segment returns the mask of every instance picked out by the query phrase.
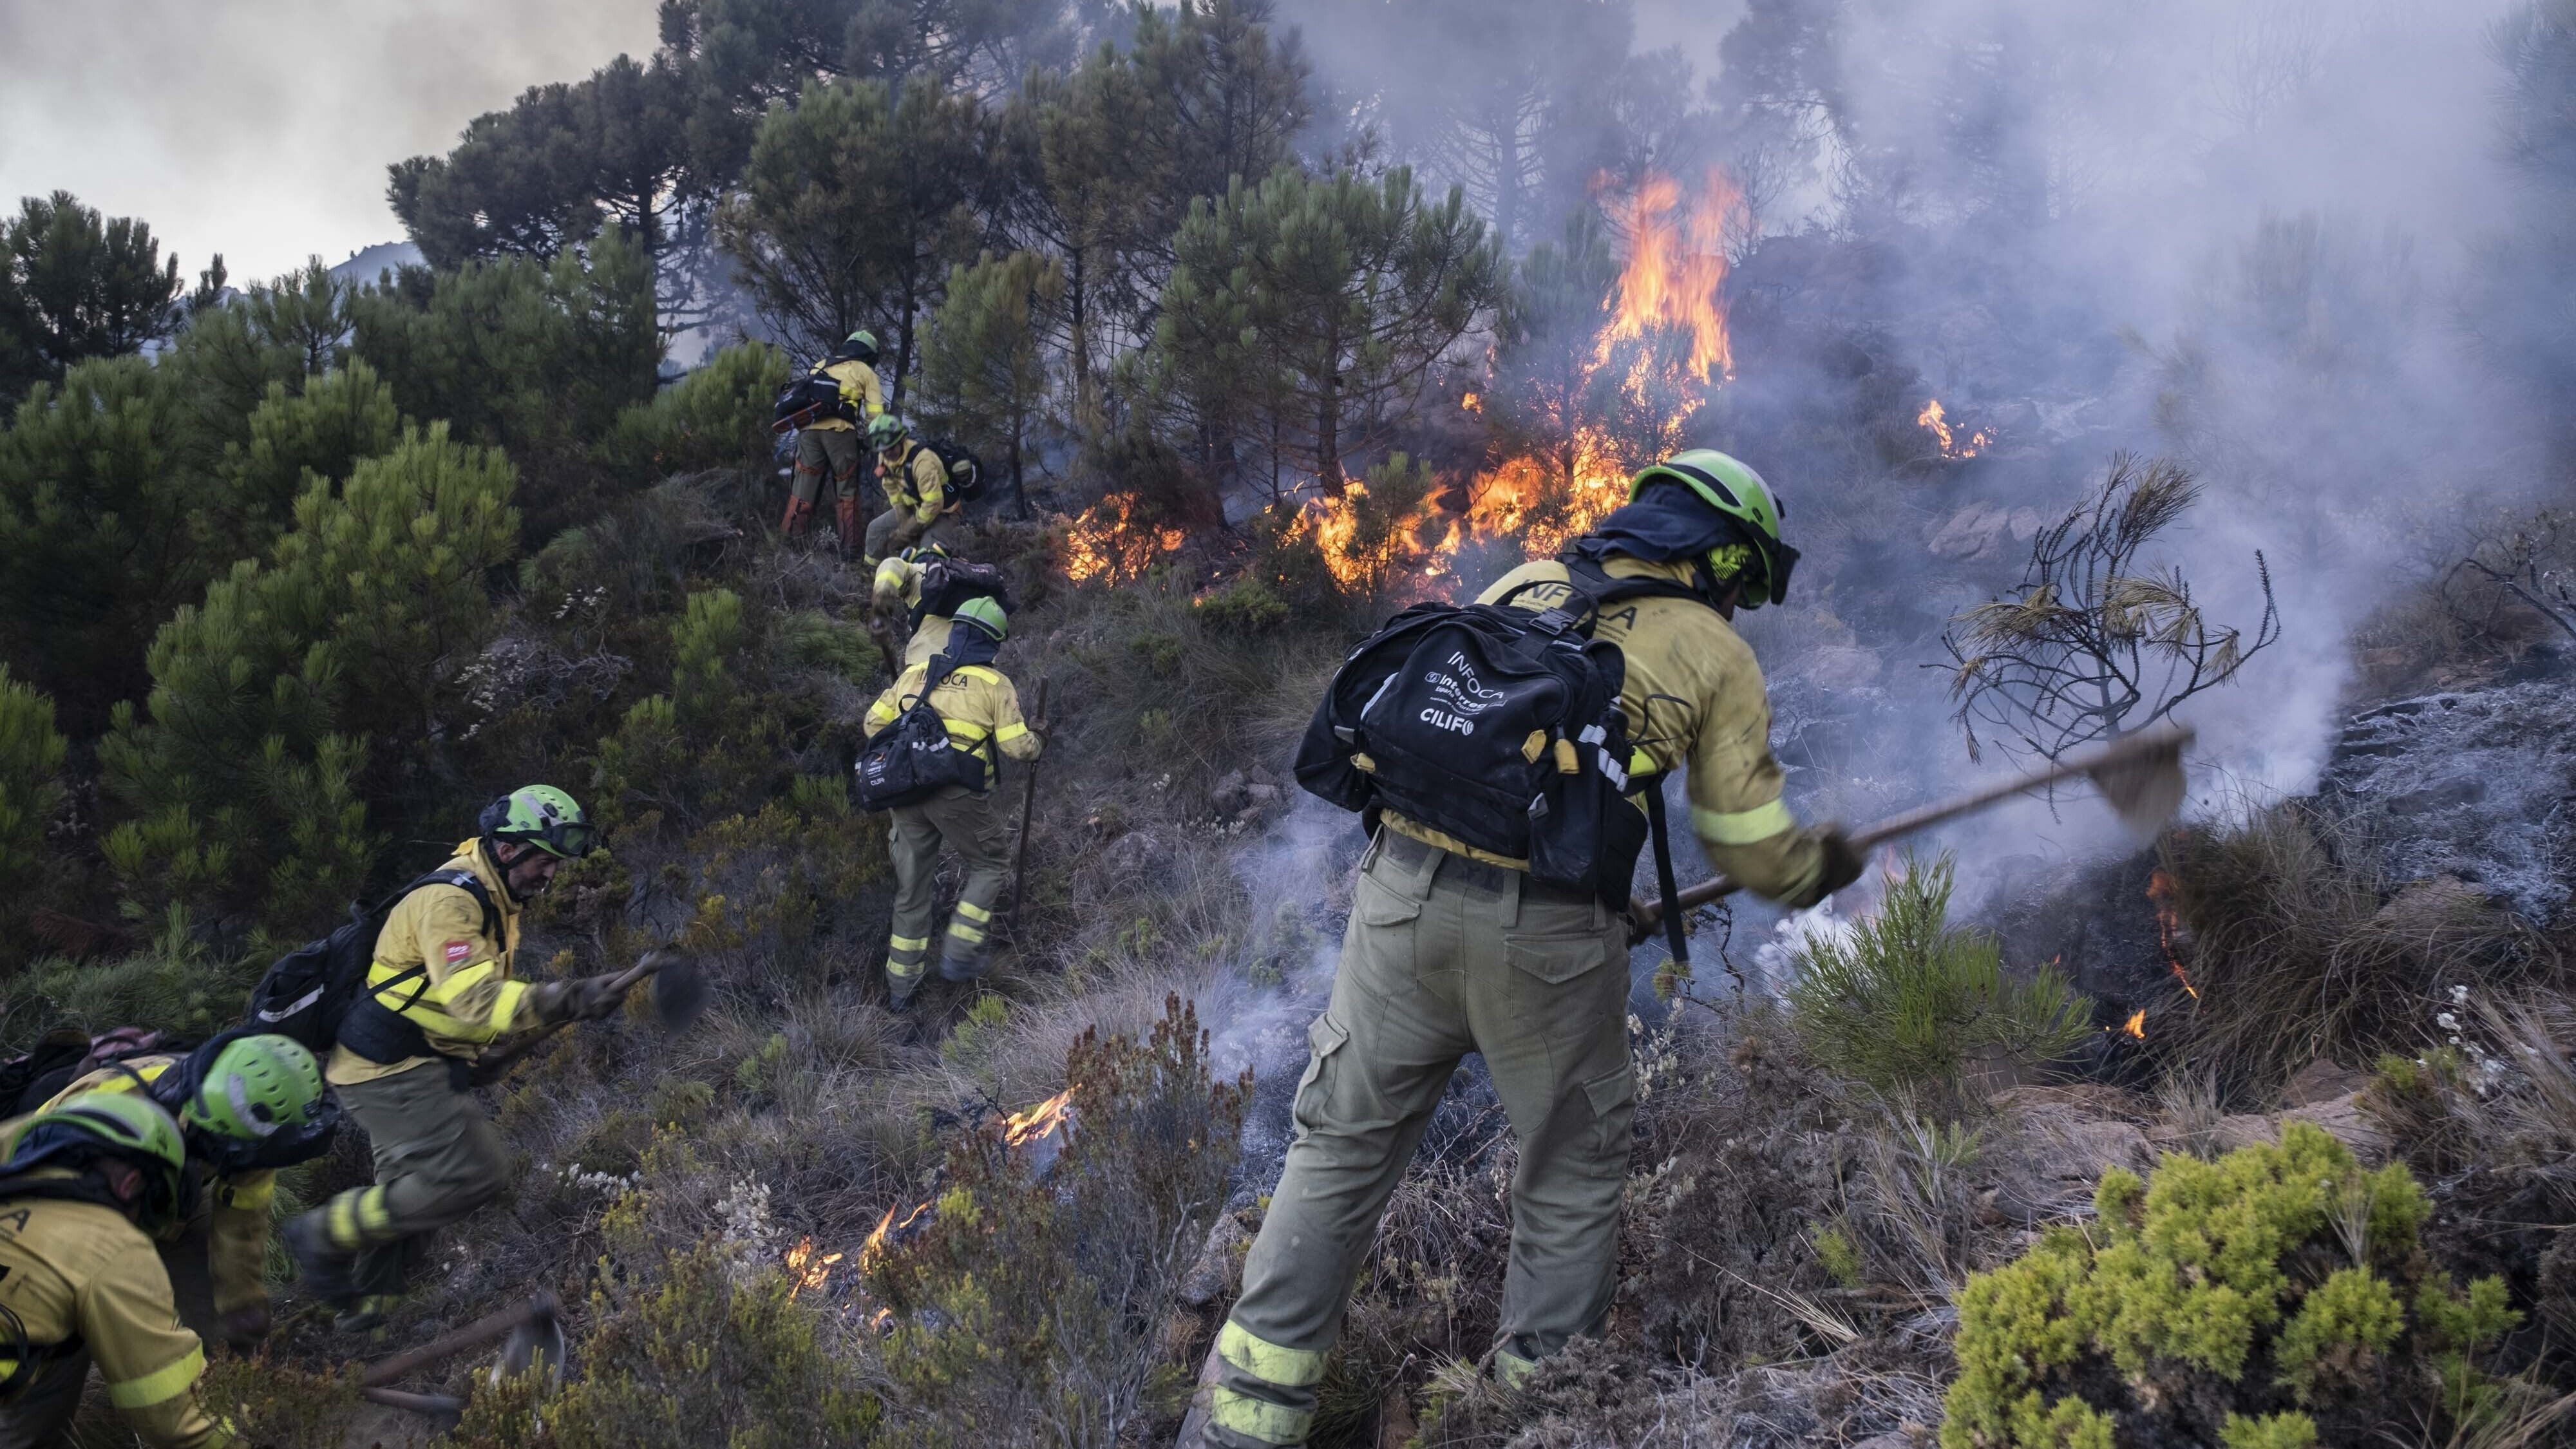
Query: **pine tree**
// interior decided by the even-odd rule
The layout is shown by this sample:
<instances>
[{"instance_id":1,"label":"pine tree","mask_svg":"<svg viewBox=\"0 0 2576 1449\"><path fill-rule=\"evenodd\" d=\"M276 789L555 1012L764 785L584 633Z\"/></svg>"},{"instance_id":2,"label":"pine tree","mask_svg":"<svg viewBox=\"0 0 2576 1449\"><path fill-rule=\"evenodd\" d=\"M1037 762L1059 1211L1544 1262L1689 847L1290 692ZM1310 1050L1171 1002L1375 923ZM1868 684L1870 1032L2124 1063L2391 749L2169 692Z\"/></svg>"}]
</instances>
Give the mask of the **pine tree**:
<instances>
[{"instance_id":1,"label":"pine tree","mask_svg":"<svg viewBox=\"0 0 2576 1449\"><path fill-rule=\"evenodd\" d=\"M22 198L19 215L0 228L0 404L22 397L31 383L60 379L68 368L85 359L120 356L171 333L181 288L178 258L163 259L147 224L133 218L106 219L63 190L44 198Z\"/></svg>"},{"instance_id":2,"label":"pine tree","mask_svg":"<svg viewBox=\"0 0 2576 1449\"><path fill-rule=\"evenodd\" d=\"M46 827L63 798L61 777L67 754L67 740L56 730L53 703L42 692L12 678L5 664L0 664L0 897L19 901L40 870ZM23 924L15 907L0 912L0 924L14 931Z\"/></svg>"},{"instance_id":3,"label":"pine tree","mask_svg":"<svg viewBox=\"0 0 2576 1449\"><path fill-rule=\"evenodd\" d=\"M1024 250L999 259L987 254L974 266L951 271L945 301L933 319L925 344L924 389L953 431L989 456L999 453L1007 470L1015 513L1029 517L1024 478L1025 454L1049 385L1043 344L1049 315L1063 302L1064 273L1052 259Z\"/></svg>"},{"instance_id":4,"label":"pine tree","mask_svg":"<svg viewBox=\"0 0 2576 1449\"><path fill-rule=\"evenodd\" d=\"M1195 205L1175 244L1178 257L1157 338L1165 375L1204 410L1221 389L1250 385L1260 448L1313 476L1328 494L1342 491L1345 455L1374 446L1411 415L1430 371L1499 302L1505 273L1497 251L1456 187L1440 203L1427 202L1406 167L1372 181L1347 172L1323 179L1284 166L1255 188L1237 182L1220 203Z\"/></svg>"}]
</instances>

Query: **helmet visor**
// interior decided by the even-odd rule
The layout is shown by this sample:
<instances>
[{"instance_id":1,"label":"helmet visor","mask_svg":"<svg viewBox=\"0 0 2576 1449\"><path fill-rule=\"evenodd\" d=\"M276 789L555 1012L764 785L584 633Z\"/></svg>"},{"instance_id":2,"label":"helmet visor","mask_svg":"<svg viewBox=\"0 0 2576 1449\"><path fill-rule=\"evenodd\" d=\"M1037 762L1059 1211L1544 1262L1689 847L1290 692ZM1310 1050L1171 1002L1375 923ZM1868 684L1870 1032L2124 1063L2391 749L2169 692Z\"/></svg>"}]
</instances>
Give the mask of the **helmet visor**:
<instances>
[{"instance_id":1,"label":"helmet visor","mask_svg":"<svg viewBox=\"0 0 2576 1449\"><path fill-rule=\"evenodd\" d=\"M520 833L513 837L529 841L551 854L561 858L574 859L584 857L597 847L599 836L594 827L584 821L558 821L535 831Z\"/></svg>"}]
</instances>

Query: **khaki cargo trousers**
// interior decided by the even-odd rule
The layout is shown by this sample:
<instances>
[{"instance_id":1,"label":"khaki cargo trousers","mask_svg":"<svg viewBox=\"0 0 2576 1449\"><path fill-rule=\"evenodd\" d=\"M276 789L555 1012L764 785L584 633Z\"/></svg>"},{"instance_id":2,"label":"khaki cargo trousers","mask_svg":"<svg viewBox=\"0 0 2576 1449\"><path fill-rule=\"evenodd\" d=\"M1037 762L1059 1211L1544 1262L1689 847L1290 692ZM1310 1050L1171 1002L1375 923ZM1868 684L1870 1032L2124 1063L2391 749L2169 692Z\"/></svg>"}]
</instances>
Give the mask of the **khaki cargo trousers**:
<instances>
[{"instance_id":1,"label":"khaki cargo trousers","mask_svg":"<svg viewBox=\"0 0 2576 1449\"><path fill-rule=\"evenodd\" d=\"M1520 1161L1512 1186L1513 1229L1496 1357L1497 1372L1514 1379L1577 1335L1600 1332L1613 1299L1617 1226L1636 1094L1626 1037L1626 919L1590 897L1533 885L1523 873L1478 864L1383 829L1365 861L1328 1008L1310 1027L1311 1058L1293 1106L1296 1134L1265 1221L1246 1261L1244 1289L1218 1339L1219 1375L1208 1400L1209 1442L1244 1449L1304 1442L1325 1361L1381 1215L1464 1054L1482 1053L1515 1135Z\"/></svg>"},{"instance_id":2,"label":"khaki cargo trousers","mask_svg":"<svg viewBox=\"0 0 2576 1449\"><path fill-rule=\"evenodd\" d=\"M1008 834L993 794L951 785L927 801L893 809L890 845L896 883L887 965L889 993L895 1001L907 1000L918 987L926 968L935 916L937 871L942 846L959 852L966 870L942 949L941 975L951 981L965 981L980 975L989 950L988 935L1008 871Z\"/></svg>"},{"instance_id":3,"label":"khaki cargo trousers","mask_svg":"<svg viewBox=\"0 0 2576 1449\"><path fill-rule=\"evenodd\" d=\"M809 504L816 502L828 479L834 500L860 500L861 434L850 428L805 428L798 432L791 482L792 497Z\"/></svg>"}]
</instances>

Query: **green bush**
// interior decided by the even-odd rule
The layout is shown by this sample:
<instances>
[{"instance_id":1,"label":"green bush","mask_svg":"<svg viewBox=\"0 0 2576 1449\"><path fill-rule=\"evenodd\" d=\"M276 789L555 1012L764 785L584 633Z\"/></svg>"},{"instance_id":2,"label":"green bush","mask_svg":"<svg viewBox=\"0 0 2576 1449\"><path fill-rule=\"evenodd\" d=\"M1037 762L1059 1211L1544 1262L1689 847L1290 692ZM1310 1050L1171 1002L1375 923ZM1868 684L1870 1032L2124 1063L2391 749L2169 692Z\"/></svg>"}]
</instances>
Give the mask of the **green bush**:
<instances>
[{"instance_id":1,"label":"green bush","mask_svg":"<svg viewBox=\"0 0 2576 1449\"><path fill-rule=\"evenodd\" d=\"M1954 1090L1970 1062L1991 1052L2035 1063L2061 1055L2087 1035L2090 1006L2054 968L2043 968L2027 982L2016 981L2003 970L1999 944L1985 933L1949 927L1947 913L1954 886L1954 865L1946 854L1928 864L1910 856L1875 916L1852 923L1848 936L1814 934L1800 953L1788 991L1794 1028L1804 1045L1825 1068L1884 1092Z\"/></svg>"},{"instance_id":2,"label":"green bush","mask_svg":"<svg viewBox=\"0 0 2576 1449\"><path fill-rule=\"evenodd\" d=\"M650 402L625 408L600 448L611 464L634 477L647 478L711 468L762 468L771 455L770 415L775 395L790 377L790 364L784 352L766 342L752 341L722 349L678 382L655 395Z\"/></svg>"},{"instance_id":3,"label":"green bush","mask_svg":"<svg viewBox=\"0 0 2576 1449\"><path fill-rule=\"evenodd\" d=\"M7 1023L6 1040L15 1045L30 1042L48 1028L69 1023L95 1034L118 1026L139 1025L200 1039L238 1020L252 984L270 959L265 953L227 957L198 944L187 913L175 907L166 912L154 940L142 949L108 960L72 960L47 955L0 979L0 1020Z\"/></svg>"},{"instance_id":4,"label":"green bush","mask_svg":"<svg viewBox=\"0 0 2576 1449\"><path fill-rule=\"evenodd\" d=\"M1266 633L1285 622L1291 612L1287 601L1258 574L1247 572L1194 600L1194 611L1207 627L1238 634Z\"/></svg>"},{"instance_id":5,"label":"green bush","mask_svg":"<svg viewBox=\"0 0 2576 1449\"><path fill-rule=\"evenodd\" d=\"M32 881L39 868L46 824L63 797L60 778L68 743L55 727L53 702L37 689L12 679L5 663L0 663L0 895L12 895Z\"/></svg>"},{"instance_id":6,"label":"green bush","mask_svg":"<svg viewBox=\"0 0 2576 1449\"><path fill-rule=\"evenodd\" d=\"M2116 1168L2097 1185L2094 1229L2053 1228L2018 1261L1972 1278L1959 1296L1958 1377L1948 1394L1942 1449L2108 1449L2116 1443L2217 1441L2233 1449L2364 1442L2386 1423L2468 1427L2496 1404L2496 1387L2470 1360L2518 1322L2500 1278L2478 1279L2463 1294L2431 1270L2419 1237L2433 1205L2403 1165L2365 1172L2342 1145L2313 1124L2291 1122L2278 1146L2250 1145L2213 1162L2169 1154L2149 1182Z\"/></svg>"},{"instance_id":7,"label":"green bush","mask_svg":"<svg viewBox=\"0 0 2576 1449\"><path fill-rule=\"evenodd\" d=\"M517 549L512 467L496 453L457 446L436 426L408 434L392 453L360 463L340 491L318 481L296 502L296 528L278 541L266 566L246 560L160 629L148 657L153 686L142 713L120 704L100 756L110 790L130 813L104 844L133 908L148 911L172 899L228 911L255 906L262 921L291 935L307 934L336 917L364 880L372 853L364 804L438 748L438 721L463 703L447 685L456 660L471 658L498 628L485 577ZM387 742L383 759L370 759L369 735Z\"/></svg>"}]
</instances>

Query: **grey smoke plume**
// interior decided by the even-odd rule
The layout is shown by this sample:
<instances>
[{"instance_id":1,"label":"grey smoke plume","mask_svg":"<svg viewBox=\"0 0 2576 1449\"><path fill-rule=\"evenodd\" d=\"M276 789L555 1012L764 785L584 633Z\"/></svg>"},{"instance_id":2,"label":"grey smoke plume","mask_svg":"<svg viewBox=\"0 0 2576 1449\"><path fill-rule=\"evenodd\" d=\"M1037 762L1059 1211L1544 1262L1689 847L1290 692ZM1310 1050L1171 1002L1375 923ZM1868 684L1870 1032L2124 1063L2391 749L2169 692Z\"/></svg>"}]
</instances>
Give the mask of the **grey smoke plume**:
<instances>
[{"instance_id":1,"label":"grey smoke plume","mask_svg":"<svg viewBox=\"0 0 2576 1449\"><path fill-rule=\"evenodd\" d=\"M621 50L643 55L656 43L656 9L651 0L589 0L533 5L501 0L416 0L346 4L322 0L120 0L120 4L64 5L15 0L0 8L0 204L63 187L110 214L142 216L192 272L221 250L235 280L276 275L318 252L329 260L402 234L384 199L386 165L415 153L446 150L467 121L534 84L583 76Z\"/></svg>"}]
</instances>

